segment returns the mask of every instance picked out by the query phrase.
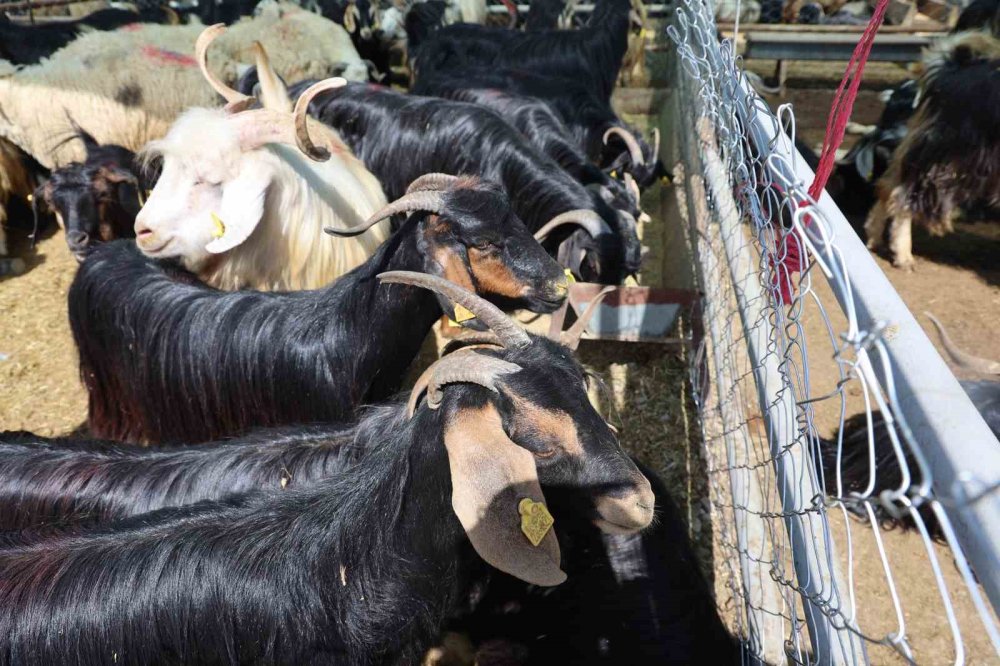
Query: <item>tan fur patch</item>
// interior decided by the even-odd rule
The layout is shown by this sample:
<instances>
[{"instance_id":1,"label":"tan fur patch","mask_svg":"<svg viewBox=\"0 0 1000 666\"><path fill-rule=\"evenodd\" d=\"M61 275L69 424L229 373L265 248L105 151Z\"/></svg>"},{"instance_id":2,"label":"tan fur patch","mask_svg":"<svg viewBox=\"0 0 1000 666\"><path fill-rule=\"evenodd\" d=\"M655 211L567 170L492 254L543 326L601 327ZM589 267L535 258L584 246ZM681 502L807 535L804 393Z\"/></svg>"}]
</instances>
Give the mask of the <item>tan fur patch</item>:
<instances>
[{"instance_id":1,"label":"tan fur patch","mask_svg":"<svg viewBox=\"0 0 1000 666\"><path fill-rule=\"evenodd\" d=\"M572 418L566 413L549 410L541 407L526 399L512 393L508 393L515 405L517 412L517 428L530 430L532 435L551 447L560 449L566 454L583 458L584 452L576 426Z\"/></svg>"},{"instance_id":2,"label":"tan fur patch","mask_svg":"<svg viewBox=\"0 0 1000 666\"><path fill-rule=\"evenodd\" d=\"M478 284L485 290L491 293L512 298L521 297L527 289L526 285L521 284L515 277L508 266L501 261L496 255L473 248L469 248L469 255L472 272Z\"/></svg>"}]
</instances>

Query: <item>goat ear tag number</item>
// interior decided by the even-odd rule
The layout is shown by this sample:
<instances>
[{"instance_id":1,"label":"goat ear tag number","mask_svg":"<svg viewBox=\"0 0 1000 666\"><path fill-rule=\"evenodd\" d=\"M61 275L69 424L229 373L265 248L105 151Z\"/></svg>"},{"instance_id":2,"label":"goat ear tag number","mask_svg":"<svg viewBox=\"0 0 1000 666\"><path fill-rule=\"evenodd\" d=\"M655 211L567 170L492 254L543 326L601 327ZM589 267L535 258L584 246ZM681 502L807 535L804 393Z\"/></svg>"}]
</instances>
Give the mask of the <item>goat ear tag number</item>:
<instances>
[{"instance_id":1,"label":"goat ear tag number","mask_svg":"<svg viewBox=\"0 0 1000 666\"><path fill-rule=\"evenodd\" d=\"M454 322L461 323L473 319L477 316L460 304L456 304L454 310Z\"/></svg>"},{"instance_id":2,"label":"goat ear tag number","mask_svg":"<svg viewBox=\"0 0 1000 666\"><path fill-rule=\"evenodd\" d=\"M211 211L211 218L214 225L212 234L214 238L218 239L223 237L225 233L225 226L223 222L219 216L215 213Z\"/></svg>"},{"instance_id":3,"label":"goat ear tag number","mask_svg":"<svg viewBox=\"0 0 1000 666\"><path fill-rule=\"evenodd\" d=\"M523 498L518 505L518 511L521 516L521 530L534 547L538 546L554 524L554 520L544 503L534 501L529 498Z\"/></svg>"}]
</instances>

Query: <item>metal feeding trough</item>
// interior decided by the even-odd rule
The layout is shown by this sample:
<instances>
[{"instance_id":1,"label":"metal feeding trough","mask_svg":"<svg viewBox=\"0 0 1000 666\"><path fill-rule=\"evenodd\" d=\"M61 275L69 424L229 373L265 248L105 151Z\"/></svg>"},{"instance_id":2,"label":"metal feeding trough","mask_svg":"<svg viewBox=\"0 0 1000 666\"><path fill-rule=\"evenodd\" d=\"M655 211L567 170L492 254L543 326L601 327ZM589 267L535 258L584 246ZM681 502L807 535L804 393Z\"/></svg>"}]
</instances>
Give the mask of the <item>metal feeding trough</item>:
<instances>
[{"instance_id":1,"label":"metal feeding trough","mask_svg":"<svg viewBox=\"0 0 1000 666\"><path fill-rule=\"evenodd\" d=\"M583 339L663 343L677 343L685 340L668 336L682 308L687 308L696 302L698 295L694 291L635 286L620 286L614 288L597 307L586 327ZM568 308L572 308L576 318L585 310L587 306L606 286L592 283L575 283L570 286L567 303L552 315L549 334L555 334L565 329Z\"/></svg>"}]
</instances>

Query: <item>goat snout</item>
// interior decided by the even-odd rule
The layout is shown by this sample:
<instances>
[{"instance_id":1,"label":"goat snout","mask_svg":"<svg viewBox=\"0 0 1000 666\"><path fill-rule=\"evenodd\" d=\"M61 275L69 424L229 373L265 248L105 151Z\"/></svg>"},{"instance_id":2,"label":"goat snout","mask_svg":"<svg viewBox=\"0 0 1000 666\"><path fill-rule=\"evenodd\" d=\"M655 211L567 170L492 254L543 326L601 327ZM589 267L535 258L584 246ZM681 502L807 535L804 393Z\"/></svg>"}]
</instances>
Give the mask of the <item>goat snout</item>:
<instances>
[{"instance_id":1,"label":"goat snout","mask_svg":"<svg viewBox=\"0 0 1000 666\"><path fill-rule=\"evenodd\" d=\"M652 521L654 513L655 499L649 482L644 476L640 476L640 480L623 492L599 497L596 503L598 518L594 521L602 531L611 534L630 534L646 528Z\"/></svg>"},{"instance_id":2,"label":"goat snout","mask_svg":"<svg viewBox=\"0 0 1000 666\"><path fill-rule=\"evenodd\" d=\"M85 232L74 230L70 230L66 232L68 246L73 251L85 249L89 243L89 235Z\"/></svg>"}]
</instances>

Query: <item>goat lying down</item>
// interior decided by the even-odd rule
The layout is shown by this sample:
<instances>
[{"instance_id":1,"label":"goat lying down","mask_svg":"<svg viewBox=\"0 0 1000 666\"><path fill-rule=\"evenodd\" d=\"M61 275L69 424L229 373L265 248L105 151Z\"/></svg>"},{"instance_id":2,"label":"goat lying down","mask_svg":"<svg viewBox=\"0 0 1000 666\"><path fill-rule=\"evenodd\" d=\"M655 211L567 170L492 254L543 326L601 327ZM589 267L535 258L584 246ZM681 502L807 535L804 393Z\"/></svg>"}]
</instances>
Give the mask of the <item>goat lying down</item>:
<instances>
[{"instance_id":1,"label":"goat lying down","mask_svg":"<svg viewBox=\"0 0 1000 666\"><path fill-rule=\"evenodd\" d=\"M295 109L262 48L256 50L263 108L244 110L255 101L217 80L206 64L209 44L226 30L219 25L205 29L196 45L196 56L206 79L229 102L225 110L191 109L180 116L163 139L149 143L142 153L146 162L162 158L162 174L134 223L138 245L147 256L176 259L210 285L225 290L248 288L267 290L314 289L323 286L364 262L388 236L387 225L376 225L366 233L332 242L322 236L323 227L355 228L387 203L377 180L330 129L304 117L309 98L344 83L344 79L329 79L314 86Z\"/></svg>"},{"instance_id":2,"label":"goat lying down","mask_svg":"<svg viewBox=\"0 0 1000 666\"><path fill-rule=\"evenodd\" d=\"M364 226L336 233L356 234L396 213L416 211L396 234L365 263L322 290L269 293L249 291L223 292L197 283L190 274L142 257L131 243L120 241L99 246L82 265L69 291L69 320L79 352L81 375L89 394L89 426L96 437L124 441L191 443L207 441L261 427L296 423L325 422L345 418L360 404L387 397L397 390L412 360L442 310L463 321L451 303L414 288L379 285L373 276L381 270L417 270L445 277L504 305L549 313L559 307L568 290L566 276L513 213L497 186L449 176L431 175L413 182L410 193L373 215Z\"/></svg>"},{"instance_id":3,"label":"goat lying down","mask_svg":"<svg viewBox=\"0 0 1000 666\"><path fill-rule=\"evenodd\" d=\"M224 498L228 494L310 485L337 472L366 453L353 439L353 428L327 424L258 430L242 437L192 446L150 448L134 444L66 438L45 438L26 432L0 433L0 532L30 528L41 529L72 525L105 523L159 509ZM575 350L586 323L606 291L592 301L570 330L558 337L561 344ZM483 337L475 333L471 338L454 340L445 350L446 354L470 344L481 344Z\"/></svg>"},{"instance_id":4,"label":"goat lying down","mask_svg":"<svg viewBox=\"0 0 1000 666\"><path fill-rule=\"evenodd\" d=\"M1000 48L1000 39L981 32L965 32L938 41L926 61L926 71L921 81L920 103L907 135L895 152L888 170L877 186L878 199L865 224L869 248L883 248L888 226L888 246L894 266L905 268L913 267L911 227L914 223L926 227L933 236L953 231L952 217L960 208L981 205L1000 209Z\"/></svg>"},{"instance_id":5,"label":"goat lying down","mask_svg":"<svg viewBox=\"0 0 1000 666\"><path fill-rule=\"evenodd\" d=\"M567 347L528 334L489 303L437 277L399 272L381 275L383 280L426 286L468 309L494 333L481 344L443 357L414 388L410 403L391 403L372 408L354 425L354 438L369 452L343 473L306 487L263 492L152 513L102 529L46 539L0 550L0 652L15 663L144 664L189 663L358 664L414 662L464 595L468 573L477 565L467 544L488 564L534 585L555 586L566 580L542 485L575 489L596 524L606 532L624 534L644 529L654 517L650 485L621 448L612 430L588 402L583 372Z\"/></svg>"},{"instance_id":6,"label":"goat lying down","mask_svg":"<svg viewBox=\"0 0 1000 666\"><path fill-rule=\"evenodd\" d=\"M351 84L317 96L309 112L336 129L369 169L376 174L390 197L404 190L413 179L428 171L473 175L502 184L515 211L532 231L539 232L556 218L581 225L567 244L558 250L561 263L586 280L617 284L640 267L640 249L635 220L628 211L614 210L595 191L591 193L494 112L473 104L407 95L373 85ZM554 250L571 235L564 229L552 234L545 245ZM293 95L310 82L302 82L289 88Z\"/></svg>"}]
</instances>

